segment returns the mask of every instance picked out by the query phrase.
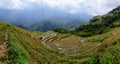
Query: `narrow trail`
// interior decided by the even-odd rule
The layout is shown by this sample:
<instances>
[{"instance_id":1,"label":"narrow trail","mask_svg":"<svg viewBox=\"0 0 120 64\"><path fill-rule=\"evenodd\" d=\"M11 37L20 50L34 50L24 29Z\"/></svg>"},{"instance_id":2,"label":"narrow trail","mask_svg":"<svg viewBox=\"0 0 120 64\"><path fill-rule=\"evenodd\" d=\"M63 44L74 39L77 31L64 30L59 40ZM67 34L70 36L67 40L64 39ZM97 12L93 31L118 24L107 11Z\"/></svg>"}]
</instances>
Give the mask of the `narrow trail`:
<instances>
[{"instance_id":1,"label":"narrow trail","mask_svg":"<svg viewBox=\"0 0 120 64\"><path fill-rule=\"evenodd\" d=\"M112 43L116 40L120 38L117 37L120 37L120 30L119 30L115 29L117 30L112 31L112 35L113 36L109 37L102 42L104 43Z\"/></svg>"},{"instance_id":2,"label":"narrow trail","mask_svg":"<svg viewBox=\"0 0 120 64\"><path fill-rule=\"evenodd\" d=\"M99 43L99 44L92 48L87 50L86 51L81 54L83 54L82 57L88 56L90 54L99 50L101 46L101 43Z\"/></svg>"},{"instance_id":3,"label":"narrow trail","mask_svg":"<svg viewBox=\"0 0 120 64\"><path fill-rule=\"evenodd\" d=\"M5 64L3 63L4 61L4 57L6 56L7 52L7 45L8 39L8 35L9 34L5 33L5 42L4 40L3 44L0 45L0 64Z\"/></svg>"},{"instance_id":4,"label":"narrow trail","mask_svg":"<svg viewBox=\"0 0 120 64\"><path fill-rule=\"evenodd\" d=\"M96 46L95 47L90 49L86 51L85 52L83 55L83 56L89 54L88 52L90 52L91 54L91 52L99 50L102 46L102 44L112 43L113 41L117 40L120 35L119 31L120 33L120 30L115 30L113 31L112 32L112 36L111 36L107 38L101 43L100 43Z\"/></svg>"},{"instance_id":5,"label":"narrow trail","mask_svg":"<svg viewBox=\"0 0 120 64\"><path fill-rule=\"evenodd\" d=\"M117 37L120 37L120 32L119 34L120 30L115 30L113 31L112 32L112 36L111 36L107 38L101 43L100 43L95 47L86 51L86 52L90 51L88 52L95 50L93 49L98 50L101 48L102 44L109 43L111 43L120 38Z\"/></svg>"}]
</instances>

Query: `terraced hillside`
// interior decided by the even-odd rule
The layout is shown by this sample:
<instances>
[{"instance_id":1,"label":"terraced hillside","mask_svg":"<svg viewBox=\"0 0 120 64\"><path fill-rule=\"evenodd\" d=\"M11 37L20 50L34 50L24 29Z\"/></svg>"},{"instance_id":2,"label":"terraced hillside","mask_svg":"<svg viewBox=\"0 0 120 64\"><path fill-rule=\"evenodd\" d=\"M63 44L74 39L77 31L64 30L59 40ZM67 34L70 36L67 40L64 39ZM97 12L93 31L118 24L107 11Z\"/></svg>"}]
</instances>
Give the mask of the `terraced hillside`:
<instances>
[{"instance_id":1,"label":"terraced hillside","mask_svg":"<svg viewBox=\"0 0 120 64\"><path fill-rule=\"evenodd\" d=\"M1 35L0 39L1 47L3 44L6 46L7 46L7 49L4 50L8 50L7 51L5 55L4 53L4 57L2 56L0 56L1 60L0 59L1 63L14 64L38 64L43 63L43 64L51 62L52 60L56 58L56 56L54 57L55 54L57 54L47 49L41 42L38 36L35 35L37 34L30 32L29 32L25 30L18 28L2 22L0 22L0 37ZM0 48L1 55L3 54L1 51L4 51L1 49ZM8 44L5 44L4 43L6 42ZM8 35L6 38L6 34ZM7 37L7 42L6 40ZM47 53L52 53L50 54Z\"/></svg>"},{"instance_id":2,"label":"terraced hillside","mask_svg":"<svg viewBox=\"0 0 120 64\"><path fill-rule=\"evenodd\" d=\"M0 64L96 64L96 62L100 64L105 64L103 63L112 62L110 63L115 64L118 62L118 64L119 64L120 46L119 47L120 39L120 29L119 27L111 29L112 30L108 32L100 35L96 35L89 37L79 37L74 35L66 34L62 34L51 31L45 32L46 33L38 32L31 32L11 25L3 22L0 22ZM109 61L107 60L105 59L109 59ZM110 56L110 57L108 56L109 54ZM114 63L115 61L116 63ZM104 56L101 56L102 55Z\"/></svg>"},{"instance_id":3,"label":"terraced hillside","mask_svg":"<svg viewBox=\"0 0 120 64\"><path fill-rule=\"evenodd\" d=\"M89 42L86 40L85 39L85 38L78 37L73 35L66 34L62 35L64 34L59 34L52 32L47 32L43 34L42 37L42 41L41 41L45 46L54 51L57 51L63 53L67 55L71 55L70 56L72 55L81 54L88 50L100 45L99 41L98 43L94 42Z\"/></svg>"}]
</instances>

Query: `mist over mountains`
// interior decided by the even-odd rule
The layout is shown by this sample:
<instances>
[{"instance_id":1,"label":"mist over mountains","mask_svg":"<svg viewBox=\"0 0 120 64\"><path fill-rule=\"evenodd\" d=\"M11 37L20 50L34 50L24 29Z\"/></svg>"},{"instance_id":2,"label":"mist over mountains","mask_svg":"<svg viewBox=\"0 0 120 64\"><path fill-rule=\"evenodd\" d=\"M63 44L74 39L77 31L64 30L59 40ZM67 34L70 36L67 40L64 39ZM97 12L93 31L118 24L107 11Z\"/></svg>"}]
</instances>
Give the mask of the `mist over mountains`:
<instances>
[{"instance_id":1,"label":"mist over mountains","mask_svg":"<svg viewBox=\"0 0 120 64\"><path fill-rule=\"evenodd\" d=\"M0 64L120 64L120 4L120 0L114 0L116 1L110 0L8 0L0 0Z\"/></svg>"},{"instance_id":2,"label":"mist over mountains","mask_svg":"<svg viewBox=\"0 0 120 64\"><path fill-rule=\"evenodd\" d=\"M119 64L120 58L120 34L120 6L119 6L106 14L101 16L96 16L94 17L85 24L80 26L79 27L74 29L75 30L68 31L64 29L54 29L54 31L40 32L42 31L33 31L35 32L28 31L4 22L0 22L0 55L1 61L0 59L0 64L4 63L9 64L17 64L15 63L24 64L67 64ZM55 25L51 23L54 21L46 20L41 20L43 21L39 23L32 26L37 26L37 27L34 28L40 30L42 29L38 29L38 26L42 28L45 29L50 30L52 26L53 29ZM74 24L74 22L73 22L69 24ZM45 25L46 27L43 26Z\"/></svg>"},{"instance_id":3,"label":"mist over mountains","mask_svg":"<svg viewBox=\"0 0 120 64\"><path fill-rule=\"evenodd\" d=\"M63 11L52 8L41 7L39 8L32 9L18 10L4 9L0 9L0 20L2 20L13 24L18 26L22 26L26 27L27 25L27 27L34 24L42 23L43 20L46 20L51 22L52 20L52 24L57 24L57 26L60 22L62 24L66 23L69 23L69 25L71 21L72 22L76 20L77 22L74 23L79 24L77 26L84 23L92 17L93 16L83 13L75 14L71 14ZM58 27L62 28L64 27L60 26ZM76 27L75 24L74 26ZM45 24L44 26L46 26Z\"/></svg>"},{"instance_id":4,"label":"mist over mountains","mask_svg":"<svg viewBox=\"0 0 120 64\"><path fill-rule=\"evenodd\" d=\"M120 1L118 0L115 1L111 0L110 1L106 0L101 0L97 1L95 0L91 1L79 0L74 1L74 0L42 0L11 0L7 1L7 0L2 1L4 0L0 1L0 20L8 22L13 24L14 25L27 29L32 30L47 31L55 28L59 28L72 29L79 26L83 24L91 18L92 18L92 16L105 14L106 13L114 8L119 5Z\"/></svg>"}]
</instances>

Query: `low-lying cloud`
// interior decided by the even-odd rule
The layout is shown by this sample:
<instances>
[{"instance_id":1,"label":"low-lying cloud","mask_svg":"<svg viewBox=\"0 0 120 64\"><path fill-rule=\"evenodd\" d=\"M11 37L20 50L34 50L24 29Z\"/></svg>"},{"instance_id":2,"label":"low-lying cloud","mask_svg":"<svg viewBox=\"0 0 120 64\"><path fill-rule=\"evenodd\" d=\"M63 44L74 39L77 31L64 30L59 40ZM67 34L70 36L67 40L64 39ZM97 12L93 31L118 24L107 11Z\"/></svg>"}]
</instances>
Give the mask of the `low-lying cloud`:
<instances>
[{"instance_id":1,"label":"low-lying cloud","mask_svg":"<svg viewBox=\"0 0 120 64\"><path fill-rule=\"evenodd\" d=\"M52 8L59 9L66 12L74 14L79 13L86 13L92 15L99 15L104 14L116 7L120 5L120 0L0 0L0 8L5 9L15 9L19 10L26 9L35 8L44 6Z\"/></svg>"}]
</instances>

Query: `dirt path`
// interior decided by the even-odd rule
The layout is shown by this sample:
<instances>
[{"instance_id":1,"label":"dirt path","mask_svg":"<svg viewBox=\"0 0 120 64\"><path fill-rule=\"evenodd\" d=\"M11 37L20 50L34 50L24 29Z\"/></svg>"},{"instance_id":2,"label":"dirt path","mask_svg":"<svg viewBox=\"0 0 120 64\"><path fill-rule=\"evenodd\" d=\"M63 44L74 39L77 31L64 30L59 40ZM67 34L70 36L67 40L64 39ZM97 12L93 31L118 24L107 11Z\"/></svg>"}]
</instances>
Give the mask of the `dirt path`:
<instances>
[{"instance_id":1,"label":"dirt path","mask_svg":"<svg viewBox=\"0 0 120 64\"><path fill-rule=\"evenodd\" d=\"M118 39L119 36L120 38L120 30L116 30L112 31L112 33L113 35L105 39L102 43L103 44L107 43L111 43ZM102 45L100 43L95 47L84 52L91 52L95 50L99 50L100 49ZM89 53L85 54L86 55Z\"/></svg>"},{"instance_id":2,"label":"dirt path","mask_svg":"<svg viewBox=\"0 0 120 64\"><path fill-rule=\"evenodd\" d=\"M116 40L119 39L120 35L120 30L118 29L114 29L116 30L112 31L112 36L109 37L102 42L107 44L108 42L108 44L112 43Z\"/></svg>"},{"instance_id":3,"label":"dirt path","mask_svg":"<svg viewBox=\"0 0 120 64\"><path fill-rule=\"evenodd\" d=\"M4 57L6 56L7 52L7 45L8 39L8 35L9 34L5 33L5 42L4 40L3 44L0 45L0 64L5 64L3 63L4 61Z\"/></svg>"},{"instance_id":4,"label":"dirt path","mask_svg":"<svg viewBox=\"0 0 120 64\"><path fill-rule=\"evenodd\" d=\"M98 44L94 47L90 49L89 49L82 53L83 55L82 54L83 57L88 55L99 50L101 46L101 43Z\"/></svg>"}]
</instances>

